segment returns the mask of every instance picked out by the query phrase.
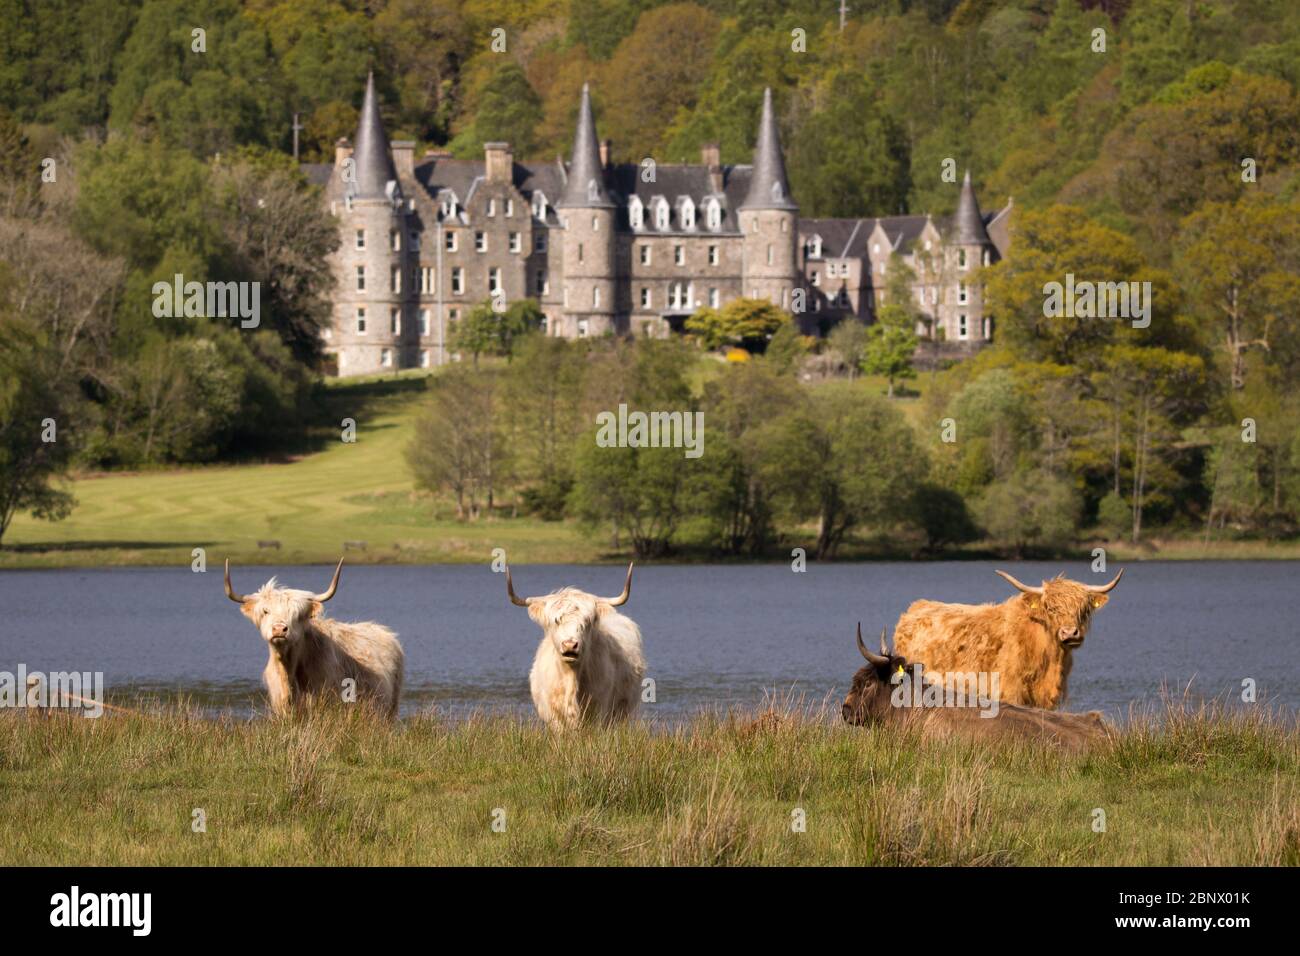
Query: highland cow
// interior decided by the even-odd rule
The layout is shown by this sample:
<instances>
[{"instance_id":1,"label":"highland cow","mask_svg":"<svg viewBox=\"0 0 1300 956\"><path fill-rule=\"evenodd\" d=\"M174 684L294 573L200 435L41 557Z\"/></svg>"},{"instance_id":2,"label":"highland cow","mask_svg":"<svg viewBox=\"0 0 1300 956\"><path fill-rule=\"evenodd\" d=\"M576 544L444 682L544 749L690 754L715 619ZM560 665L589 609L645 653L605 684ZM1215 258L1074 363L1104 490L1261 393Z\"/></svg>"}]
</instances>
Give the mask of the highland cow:
<instances>
[{"instance_id":1,"label":"highland cow","mask_svg":"<svg viewBox=\"0 0 1300 956\"><path fill-rule=\"evenodd\" d=\"M1000 678L1002 699L1010 704L1055 709L1066 699L1073 652L1083 644L1094 612L1108 602L1108 595L1123 575L1123 569L1106 585L1085 585L1059 576L1036 587L1025 585L1000 569L997 573L1022 592L1000 604L966 605L923 600L914 602L900 618L893 633L896 651L934 671L997 672Z\"/></svg>"},{"instance_id":2,"label":"highland cow","mask_svg":"<svg viewBox=\"0 0 1300 956\"><path fill-rule=\"evenodd\" d=\"M544 632L530 674L531 695L540 718L554 730L570 729L583 724L606 725L632 717L638 705L645 668L640 630L634 621L615 610L629 599L633 567L630 563L623 591L617 598L602 598L568 587L540 597L519 598L514 591L510 570L505 571L509 598L515 605L523 607Z\"/></svg>"},{"instance_id":3,"label":"highland cow","mask_svg":"<svg viewBox=\"0 0 1300 956\"><path fill-rule=\"evenodd\" d=\"M951 702L940 693L941 703L929 704L930 694L915 694L908 691L907 683L936 688L925 675L924 669L898 653L889 651L882 630L880 655L869 651L863 642L860 623L857 630L857 647L868 664L857 671L841 711L844 721L854 726L879 725L918 727L923 738L943 738L957 736L999 740L1015 739L1045 742L1071 750L1082 750L1109 739L1111 731L1097 710L1083 714L1057 712L999 702L996 707L985 710L977 706L950 706Z\"/></svg>"},{"instance_id":4,"label":"highland cow","mask_svg":"<svg viewBox=\"0 0 1300 956\"><path fill-rule=\"evenodd\" d=\"M341 558L328 590L320 594L279 587L273 577L255 593L243 596L233 592L228 559L225 565L225 591L230 600L240 603L242 612L256 625L269 646L269 659L263 675L269 694L272 711L279 716L308 705L316 698L367 704L391 720L397 713L403 678L404 654L394 632L373 622L345 623L324 617L323 604L335 596L343 563Z\"/></svg>"}]
</instances>

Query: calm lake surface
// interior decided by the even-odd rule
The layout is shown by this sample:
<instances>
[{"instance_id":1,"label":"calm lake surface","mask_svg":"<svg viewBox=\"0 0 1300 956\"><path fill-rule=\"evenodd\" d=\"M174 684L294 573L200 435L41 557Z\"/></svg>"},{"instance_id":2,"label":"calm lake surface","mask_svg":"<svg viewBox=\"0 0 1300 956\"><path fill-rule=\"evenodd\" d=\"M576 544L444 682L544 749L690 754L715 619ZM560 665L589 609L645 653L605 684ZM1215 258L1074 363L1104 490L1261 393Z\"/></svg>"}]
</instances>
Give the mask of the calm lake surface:
<instances>
[{"instance_id":1,"label":"calm lake surface","mask_svg":"<svg viewBox=\"0 0 1300 956\"><path fill-rule=\"evenodd\" d=\"M810 564L807 573L793 573L788 566L638 566L627 611L641 626L658 701L641 712L669 721L703 708L759 706L769 692L793 693L815 703L830 695L837 707L860 660L852 638L855 621L873 639L918 597L970 603L1003 600L1012 592L987 562ZM205 575L182 569L0 571L0 669L103 671L110 701L187 694L210 711L248 715L266 707L260 679L267 655L261 636L223 594L221 567L215 563ZM1239 697L1242 679L1254 677L1264 700L1293 713L1300 709L1300 562L1156 562L1132 564L1075 656L1068 707L1125 716L1131 705L1157 701L1163 683L1180 692L1190 679L1194 695ZM381 621L397 631L406 651L405 715L430 707L459 716L473 710L532 713L526 678L541 632L505 595L504 577L485 566L345 566L339 591L327 609L336 619ZM515 584L521 594L540 594L568 584L610 596L622 589L622 567L515 566ZM235 590L251 593L273 573L287 586L323 591L333 569L321 567L236 568ZM1089 584L1105 581L1085 564L998 563L1028 584L1063 571Z\"/></svg>"}]
</instances>

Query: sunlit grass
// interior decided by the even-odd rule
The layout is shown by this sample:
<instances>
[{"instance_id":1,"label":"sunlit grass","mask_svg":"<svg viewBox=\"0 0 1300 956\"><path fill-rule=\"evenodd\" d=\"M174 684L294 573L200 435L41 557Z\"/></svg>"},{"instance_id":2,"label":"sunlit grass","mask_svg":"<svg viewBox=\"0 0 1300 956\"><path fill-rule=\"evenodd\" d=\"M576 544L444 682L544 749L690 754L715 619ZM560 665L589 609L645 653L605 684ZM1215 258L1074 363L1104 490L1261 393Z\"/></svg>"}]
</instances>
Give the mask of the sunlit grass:
<instances>
[{"instance_id":1,"label":"sunlit grass","mask_svg":"<svg viewBox=\"0 0 1300 956\"><path fill-rule=\"evenodd\" d=\"M1038 746L992 747L970 742L922 742L905 733L844 727L824 712L785 704L763 713L703 714L670 729L645 723L556 737L531 720L483 716L452 723L427 714L390 726L358 714L324 713L299 721L204 720L183 708L98 719L10 712L0 715L0 864L640 864L941 865L1172 864L1293 865L1300 862L1300 737L1293 719L1208 707L1135 718L1116 743L1090 755L1071 756ZM194 832L195 810L203 810L207 832Z\"/></svg>"}]
</instances>

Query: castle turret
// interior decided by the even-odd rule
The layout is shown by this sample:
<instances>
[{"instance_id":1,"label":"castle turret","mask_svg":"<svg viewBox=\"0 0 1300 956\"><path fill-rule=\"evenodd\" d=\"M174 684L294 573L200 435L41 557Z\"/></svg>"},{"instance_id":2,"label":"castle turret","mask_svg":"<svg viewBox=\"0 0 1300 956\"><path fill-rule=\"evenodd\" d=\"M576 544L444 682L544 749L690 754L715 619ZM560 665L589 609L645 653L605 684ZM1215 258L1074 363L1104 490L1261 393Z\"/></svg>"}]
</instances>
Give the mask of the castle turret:
<instances>
[{"instance_id":1,"label":"castle turret","mask_svg":"<svg viewBox=\"0 0 1300 956\"><path fill-rule=\"evenodd\" d=\"M584 83L572 153L563 195L555 205L561 214L564 226L562 266L566 299L564 335L599 335L613 330L616 311L616 207L606 188L588 87Z\"/></svg>"},{"instance_id":2,"label":"castle turret","mask_svg":"<svg viewBox=\"0 0 1300 956\"><path fill-rule=\"evenodd\" d=\"M335 304L335 331L328 350L337 354L340 374L349 374L396 369L408 364L408 343L413 342L404 299L409 288L406 209L387 134L383 125L372 72L368 78L351 155L340 151L336 156L335 176L339 177L342 200L335 207L341 223L342 243L336 255L338 288Z\"/></svg>"},{"instance_id":3,"label":"castle turret","mask_svg":"<svg viewBox=\"0 0 1300 956\"><path fill-rule=\"evenodd\" d=\"M797 253L797 204L792 200L787 179L770 89L765 90L761 120L748 193L738 210L740 227L743 235L743 295L752 298L766 298L785 309L792 309L792 293L799 282Z\"/></svg>"},{"instance_id":4,"label":"castle turret","mask_svg":"<svg viewBox=\"0 0 1300 956\"><path fill-rule=\"evenodd\" d=\"M984 314L981 283L977 282L975 276L977 270L995 259L997 253L985 227L976 197L969 170L966 170L957 207L945 244L945 264L948 275L953 277L946 315L940 315L948 341L974 343L986 341L991 338L991 321Z\"/></svg>"}]
</instances>

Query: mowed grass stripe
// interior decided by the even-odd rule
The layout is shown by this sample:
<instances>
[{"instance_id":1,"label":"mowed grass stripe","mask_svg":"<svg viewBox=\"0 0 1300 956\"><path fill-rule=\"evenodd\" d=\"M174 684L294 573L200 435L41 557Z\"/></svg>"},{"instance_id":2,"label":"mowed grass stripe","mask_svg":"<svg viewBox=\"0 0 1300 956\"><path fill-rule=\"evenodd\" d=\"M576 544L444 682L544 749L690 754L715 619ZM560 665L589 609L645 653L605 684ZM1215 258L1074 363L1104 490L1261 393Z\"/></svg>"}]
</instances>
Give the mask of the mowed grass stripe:
<instances>
[{"instance_id":1,"label":"mowed grass stripe","mask_svg":"<svg viewBox=\"0 0 1300 956\"><path fill-rule=\"evenodd\" d=\"M17 515L0 552L0 567L189 564L193 547L203 546L238 563L333 563L347 541L366 541L367 551L349 551L349 561L487 561L494 547L509 547L520 563L600 560L600 547L573 523L545 523L528 518L458 523L447 502L417 501L424 523L410 521L414 483L404 457L424 392L402 387L355 404L348 397L358 385L343 383L326 390L327 401L357 422L355 443L342 442L340 428L319 450L286 463L208 466L169 471L87 477L70 483L79 503L67 521L51 523ZM259 549L257 541L279 540L281 550Z\"/></svg>"}]
</instances>

